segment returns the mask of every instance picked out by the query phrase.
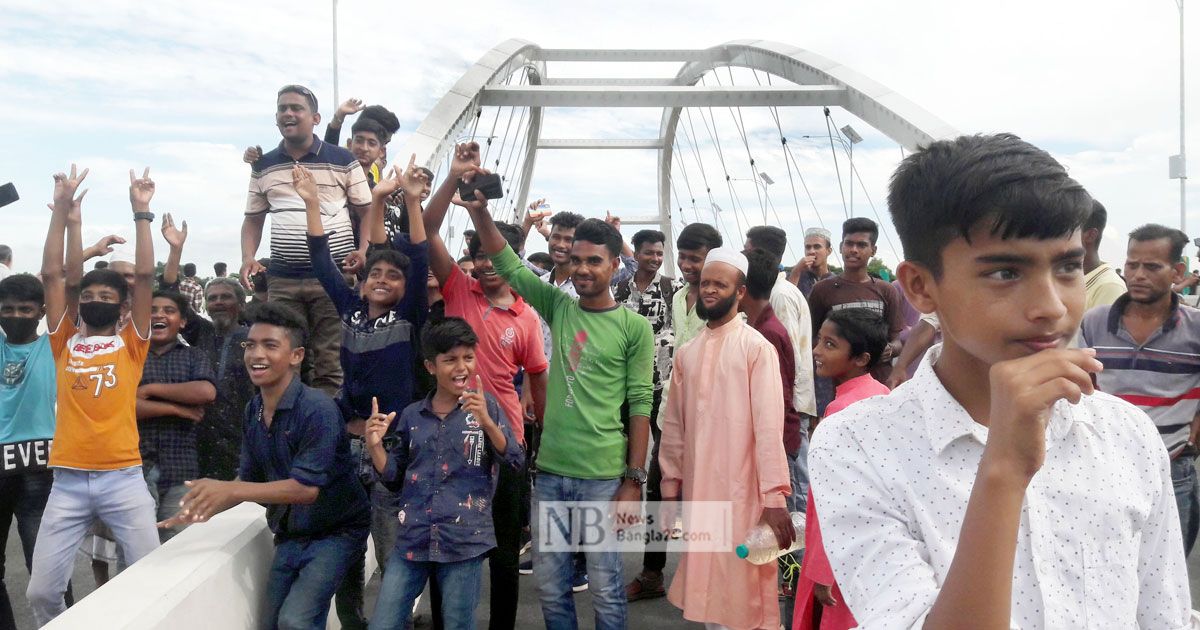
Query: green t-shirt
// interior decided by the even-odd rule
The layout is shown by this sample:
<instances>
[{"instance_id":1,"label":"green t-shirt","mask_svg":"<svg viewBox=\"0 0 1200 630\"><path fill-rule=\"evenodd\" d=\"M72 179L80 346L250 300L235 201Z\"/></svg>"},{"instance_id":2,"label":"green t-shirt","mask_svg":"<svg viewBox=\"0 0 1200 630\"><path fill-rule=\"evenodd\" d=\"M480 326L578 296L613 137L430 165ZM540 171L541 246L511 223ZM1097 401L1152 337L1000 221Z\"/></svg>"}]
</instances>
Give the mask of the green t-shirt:
<instances>
[{"instance_id":1,"label":"green t-shirt","mask_svg":"<svg viewBox=\"0 0 1200 630\"><path fill-rule=\"evenodd\" d=\"M553 346L549 374L546 414L537 462L538 469L561 476L585 479L611 479L621 477L625 471L627 450L621 414L622 403L628 401L630 416L649 416L653 397L652 372L654 353L653 335L648 320L619 305L603 311L586 310L574 299L556 287L542 281L524 266L512 249L507 247L492 257L495 269L521 297L534 307L550 326Z\"/></svg>"}]
</instances>

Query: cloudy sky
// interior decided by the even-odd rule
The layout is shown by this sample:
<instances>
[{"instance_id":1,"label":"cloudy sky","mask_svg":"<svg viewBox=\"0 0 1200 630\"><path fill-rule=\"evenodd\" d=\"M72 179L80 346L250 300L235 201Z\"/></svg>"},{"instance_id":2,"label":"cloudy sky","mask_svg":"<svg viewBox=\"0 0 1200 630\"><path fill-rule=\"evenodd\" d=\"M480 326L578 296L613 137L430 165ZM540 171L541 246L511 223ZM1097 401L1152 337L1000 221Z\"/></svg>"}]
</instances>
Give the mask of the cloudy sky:
<instances>
[{"instance_id":1,"label":"cloudy sky","mask_svg":"<svg viewBox=\"0 0 1200 630\"><path fill-rule=\"evenodd\" d=\"M1167 179L1167 156L1178 152L1178 12L1174 0L1082 0L983 2L928 0L897 2L776 0L748 3L663 1L410 3L340 0L340 94L388 106L403 123L391 156L465 70L491 47L508 38L522 38L548 48L704 48L735 39L773 40L810 49L887 85L963 132L1012 131L1053 152L1110 211L1103 257L1120 263L1125 233L1143 222L1179 223L1179 182ZM14 181L23 199L0 210L0 241L14 246L17 270L34 271L40 264L52 174L74 162L92 168L85 212L85 242L109 233L132 234L126 193L128 168L149 165L159 187L154 209L189 221L190 237L184 258L207 270L219 259L236 269L248 167L239 160L244 146L279 142L272 115L275 90L285 83L303 83L317 91L325 115L333 111L330 2L256 2L152 3L110 0L48 2L0 0L0 118L5 124L0 182ZM820 110L780 108L781 123L811 196L792 193L773 121L766 110L742 110L751 156L777 182L768 188L768 219L798 234L800 224L837 226L848 210L841 195L849 192L844 153L840 191ZM651 152L542 152L530 194L549 197L553 208L601 217L607 209L628 217L655 211L655 162ZM757 193L751 181L724 187L724 171L735 179L752 177L733 110L695 113L696 138L683 137L687 180L675 175L686 220L711 219L714 201L731 239L749 222L763 222ZM547 110L543 137L650 138L657 133L659 112L644 110ZM853 156L863 184L855 187L854 213L887 218L884 197L887 177L901 155L899 147L846 112L834 109L837 125L851 124L866 138ZM1200 185L1190 185L1192 233L1200 235ZM603 68L605 72L673 76L674 67L628 68ZM596 70L558 63L548 73L563 76ZM1188 111L1193 130L1200 128L1199 96ZM890 263L898 257L885 238L879 252ZM1196 78L1200 55L1193 45L1188 62ZM714 181L712 200L701 194L703 178ZM714 136L724 150L725 170L716 158ZM1188 143L1200 152L1200 133L1191 132ZM158 258L165 259L166 245L155 234ZM702 115L711 115L712 132L701 127ZM1188 32L1200 33L1193 9Z\"/></svg>"}]
</instances>

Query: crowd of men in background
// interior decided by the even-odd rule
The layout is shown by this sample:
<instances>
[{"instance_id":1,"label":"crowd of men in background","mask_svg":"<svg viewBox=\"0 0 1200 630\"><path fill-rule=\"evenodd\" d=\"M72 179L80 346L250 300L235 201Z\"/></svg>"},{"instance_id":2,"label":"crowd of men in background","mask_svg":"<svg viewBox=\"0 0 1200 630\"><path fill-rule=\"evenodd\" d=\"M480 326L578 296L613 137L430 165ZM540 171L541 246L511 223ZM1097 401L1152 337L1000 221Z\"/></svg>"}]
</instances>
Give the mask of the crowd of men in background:
<instances>
[{"instance_id":1,"label":"crowd of men in background","mask_svg":"<svg viewBox=\"0 0 1200 630\"><path fill-rule=\"evenodd\" d=\"M30 578L27 596L40 626L67 609L75 554L83 548L102 582L182 531L244 501L263 504L276 542L263 627L322 628L332 600L343 627L406 628L417 596L431 585L435 627L474 628L485 558L490 562L490 628L515 627L520 574L532 573L547 628L576 628L575 594L590 589L597 628L629 628L629 603L667 595L689 620L730 628L837 628L882 621L947 627L966 618L1049 627L1066 625L1183 627L1190 605L1184 562L1200 530L1200 486L1194 469L1200 428L1200 312L1183 302L1197 281L1185 268L1186 234L1151 224L1130 233L1122 273L1098 257L1108 213L1047 154L1006 133L940 141L905 158L892 181L888 204L906 256L893 279L869 271L881 228L867 217L804 232L802 260L785 267L790 235L778 226L755 226L731 244L714 225L689 223L675 237L676 260L665 260L666 234L642 229L625 242L619 218L543 212L535 201L520 225L495 222L477 182L488 176L475 143L457 145L442 183L412 160L388 169L387 146L400 124L388 109L351 99L339 106L320 139L318 98L304 86L288 85L277 93L278 147L246 149L251 171L237 276L219 262L207 282L183 258L188 223L158 218L169 252L157 276L151 230L155 184L148 171L129 174L134 239L111 235L84 249L81 239L85 170L58 173L40 275L13 274L11 249L0 245L0 445L0 543L15 517ZM723 501L732 506L734 539L764 526L782 550L803 538L799 575L783 579L776 563L752 564L729 553L685 553L672 581L665 574L666 552L647 548L640 573L627 577L613 549L530 550L539 503L611 500L619 513L643 501ZM440 229L452 203L464 207L474 221L463 252L450 252ZM373 613L362 607L367 535L384 577ZM8 593L0 588L0 628L15 627ZM525 252L535 229L546 239L546 254ZM342 126L356 114L346 149L339 143ZM270 257L258 258L269 216ZM794 531L791 513L806 513L806 531ZM1095 564L1118 565L1117 575L1094 572Z\"/></svg>"}]
</instances>

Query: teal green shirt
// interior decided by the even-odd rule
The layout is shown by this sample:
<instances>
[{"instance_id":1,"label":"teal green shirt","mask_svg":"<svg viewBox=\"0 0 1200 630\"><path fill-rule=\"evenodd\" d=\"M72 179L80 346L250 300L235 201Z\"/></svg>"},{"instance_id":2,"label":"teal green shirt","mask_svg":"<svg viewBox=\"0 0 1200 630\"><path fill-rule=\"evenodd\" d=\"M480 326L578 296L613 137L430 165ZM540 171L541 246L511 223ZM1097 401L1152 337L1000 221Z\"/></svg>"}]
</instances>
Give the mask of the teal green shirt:
<instances>
[{"instance_id":1,"label":"teal green shirt","mask_svg":"<svg viewBox=\"0 0 1200 630\"><path fill-rule=\"evenodd\" d=\"M627 450L621 414L622 403L628 401L630 416L649 416L653 397L652 371L654 355L653 335L647 319L618 304L607 310L595 311L582 308L577 301L556 287L542 281L524 266L512 249L507 247L492 257L495 269L523 299L535 308L550 327L553 346L549 371L546 414L537 462L538 469L557 475L585 479L611 479L621 477L625 471Z\"/></svg>"}]
</instances>

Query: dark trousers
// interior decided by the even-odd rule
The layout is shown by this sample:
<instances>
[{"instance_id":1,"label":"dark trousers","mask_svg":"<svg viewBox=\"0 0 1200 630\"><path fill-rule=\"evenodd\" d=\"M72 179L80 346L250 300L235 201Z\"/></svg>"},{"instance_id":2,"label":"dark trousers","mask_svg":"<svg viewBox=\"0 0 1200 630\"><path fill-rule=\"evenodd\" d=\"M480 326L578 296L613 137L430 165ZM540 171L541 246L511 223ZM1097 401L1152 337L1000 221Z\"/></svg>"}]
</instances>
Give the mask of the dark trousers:
<instances>
[{"instance_id":1,"label":"dark trousers","mask_svg":"<svg viewBox=\"0 0 1200 630\"><path fill-rule=\"evenodd\" d=\"M525 468L514 470L502 464L492 506L494 528L497 545L489 554L489 568L491 592L489 630L511 630L515 627L519 590L519 557L522 527L522 502L523 486L527 486ZM430 598L434 629L441 630L443 617L441 591L437 580L430 580Z\"/></svg>"},{"instance_id":2,"label":"dark trousers","mask_svg":"<svg viewBox=\"0 0 1200 630\"><path fill-rule=\"evenodd\" d=\"M14 516L17 522L17 529L21 542L27 571L31 570L33 551L42 516L53 482L53 473L49 469L0 477L0 551L6 547L8 535ZM4 580L5 572L5 558L0 554L0 630L16 630L15 617ZM71 591L68 585L66 601L69 606L72 602Z\"/></svg>"},{"instance_id":3,"label":"dark trousers","mask_svg":"<svg viewBox=\"0 0 1200 630\"><path fill-rule=\"evenodd\" d=\"M661 486L662 472L659 463L659 459L661 436L661 430L658 424L658 412L662 398L662 389L654 390L650 422L650 426L654 443L652 448L646 488L646 502L658 502L662 500ZM666 551L645 551L643 561L643 571L661 573L666 563Z\"/></svg>"}]
</instances>

